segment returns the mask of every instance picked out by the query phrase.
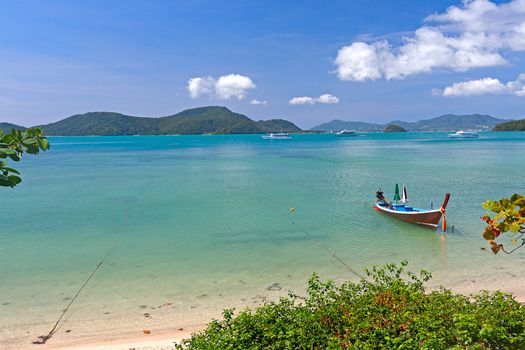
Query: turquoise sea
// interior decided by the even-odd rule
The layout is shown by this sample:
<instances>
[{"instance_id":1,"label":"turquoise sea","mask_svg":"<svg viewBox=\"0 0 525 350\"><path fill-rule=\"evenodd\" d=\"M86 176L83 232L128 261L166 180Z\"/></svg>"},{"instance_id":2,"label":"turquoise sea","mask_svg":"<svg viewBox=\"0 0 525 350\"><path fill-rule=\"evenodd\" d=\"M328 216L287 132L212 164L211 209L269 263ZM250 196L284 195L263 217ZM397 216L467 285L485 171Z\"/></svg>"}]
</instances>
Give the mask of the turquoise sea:
<instances>
[{"instance_id":1,"label":"turquoise sea","mask_svg":"<svg viewBox=\"0 0 525 350\"><path fill-rule=\"evenodd\" d=\"M0 348L21 348L50 329L68 301L119 237L116 248L67 315L54 341L89 337L96 332L107 335L197 325L220 315L220 309L229 306L250 306L286 293L290 289L301 292L312 272L340 281L357 278L322 248L329 249L358 272L371 265L408 259L412 270L427 269L434 273L433 285L444 284L461 292L500 288L525 296L525 250L511 256L496 255L483 250L481 201L525 192L525 133L481 133L477 140L449 140L444 133L371 133L341 139L330 135L293 135L292 141L264 140L258 135L87 137L50 137L52 149L38 156L27 156L18 165L24 180L17 189L0 189ZM446 192L453 194L447 212L450 231L445 234L386 218L371 209L376 191L380 186L391 198L395 183L406 184L412 205L439 207Z\"/></svg>"}]
</instances>

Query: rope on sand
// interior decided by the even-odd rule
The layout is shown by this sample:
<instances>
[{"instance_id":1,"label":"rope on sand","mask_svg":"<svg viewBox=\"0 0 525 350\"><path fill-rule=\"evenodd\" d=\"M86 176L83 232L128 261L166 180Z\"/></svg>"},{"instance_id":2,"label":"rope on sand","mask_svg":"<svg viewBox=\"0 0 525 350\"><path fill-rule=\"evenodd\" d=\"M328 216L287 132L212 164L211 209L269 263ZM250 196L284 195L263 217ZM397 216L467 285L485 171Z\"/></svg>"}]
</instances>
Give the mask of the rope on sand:
<instances>
[{"instance_id":1,"label":"rope on sand","mask_svg":"<svg viewBox=\"0 0 525 350\"><path fill-rule=\"evenodd\" d=\"M70 301L67 306L62 312L60 316L48 334L39 336L36 341L33 341L33 344L45 344L56 332L61 321L69 309L90 281L105 262L110 255L114 250L118 244L125 230L123 230L116 239L114 243L104 256L101 261L97 264L95 268L89 276L82 285L75 295ZM128 208L126 208L126 217L125 227L127 227L128 215Z\"/></svg>"}]
</instances>

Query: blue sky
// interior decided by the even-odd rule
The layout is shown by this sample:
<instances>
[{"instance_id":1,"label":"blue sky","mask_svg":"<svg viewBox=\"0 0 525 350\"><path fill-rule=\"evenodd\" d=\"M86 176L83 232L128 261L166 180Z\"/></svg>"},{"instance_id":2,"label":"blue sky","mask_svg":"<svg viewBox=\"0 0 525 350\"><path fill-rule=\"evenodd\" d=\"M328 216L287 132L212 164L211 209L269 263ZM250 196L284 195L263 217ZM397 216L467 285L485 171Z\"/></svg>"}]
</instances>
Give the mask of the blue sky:
<instances>
[{"instance_id":1,"label":"blue sky","mask_svg":"<svg viewBox=\"0 0 525 350\"><path fill-rule=\"evenodd\" d=\"M78 113L93 111L115 111L138 116L166 116L188 108L207 105L222 105L255 119L286 118L305 128L333 119L385 122L396 119L416 120L448 113L484 113L507 118L525 117L525 77L520 77L525 71L525 1L496 1L480 0L464 3L457 1L275 1L30 1L0 1L0 120L29 125L48 123ZM193 88L189 90L188 82L195 77Z\"/></svg>"}]
</instances>

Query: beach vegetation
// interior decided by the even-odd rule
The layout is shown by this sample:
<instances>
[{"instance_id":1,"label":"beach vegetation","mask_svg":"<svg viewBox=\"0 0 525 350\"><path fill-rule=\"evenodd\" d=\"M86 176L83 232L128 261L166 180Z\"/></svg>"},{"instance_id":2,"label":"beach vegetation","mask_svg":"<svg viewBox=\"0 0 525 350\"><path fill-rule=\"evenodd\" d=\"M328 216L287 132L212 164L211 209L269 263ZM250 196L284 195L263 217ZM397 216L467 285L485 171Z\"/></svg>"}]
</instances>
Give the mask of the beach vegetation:
<instances>
[{"instance_id":1,"label":"beach vegetation","mask_svg":"<svg viewBox=\"0 0 525 350\"><path fill-rule=\"evenodd\" d=\"M9 166L7 159L16 162L20 161L24 153L36 155L42 150L43 151L49 149L49 141L43 136L41 128L28 128L30 129L22 130L12 129L10 133L4 133L0 129L0 186L7 187L14 187L22 181L19 171Z\"/></svg>"},{"instance_id":2,"label":"beach vegetation","mask_svg":"<svg viewBox=\"0 0 525 350\"><path fill-rule=\"evenodd\" d=\"M525 245L525 197L519 194L515 194L508 198L503 198L498 201L490 200L483 203L481 206L487 210L487 214L481 218L487 225L484 230L483 234L483 238L488 241L492 251L495 254L502 251L508 254L512 253ZM504 244L500 242L505 238L511 241Z\"/></svg>"},{"instance_id":3,"label":"beach vegetation","mask_svg":"<svg viewBox=\"0 0 525 350\"><path fill-rule=\"evenodd\" d=\"M323 281L315 274L309 279L306 298L292 293L274 302L268 302L254 309L245 309L236 314L234 309L225 310L222 319L212 321L204 331L198 333L176 345L177 350L216 349L521 349L525 348L525 307L508 294L501 292L484 292L469 296L460 295L443 288L430 292L426 291L424 285L431 277L430 272L422 271L418 274L406 271L407 262L403 261L400 265L392 264L376 267L366 271L367 277L357 282L348 282L338 285L331 281Z\"/></svg>"}]
</instances>

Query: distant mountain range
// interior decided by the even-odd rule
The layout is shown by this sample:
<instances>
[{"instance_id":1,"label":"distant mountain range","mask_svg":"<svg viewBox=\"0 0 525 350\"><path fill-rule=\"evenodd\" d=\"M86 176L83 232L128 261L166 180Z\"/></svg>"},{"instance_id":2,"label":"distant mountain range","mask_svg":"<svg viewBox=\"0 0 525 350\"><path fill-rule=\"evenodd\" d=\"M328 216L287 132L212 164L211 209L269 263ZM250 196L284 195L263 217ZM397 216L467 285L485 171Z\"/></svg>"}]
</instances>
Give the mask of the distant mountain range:
<instances>
[{"instance_id":1,"label":"distant mountain range","mask_svg":"<svg viewBox=\"0 0 525 350\"><path fill-rule=\"evenodd\" d=\"M491 116L487 115L474 114L470 115L461 115L447 114L435 118L422 120L416 122L394 121L384 124L378 124L361 122L334 120L317 126L311 129L313 130L336 131L346 129L360 131L383 131L388 125L392 124L397 125L409 131L450 131L463 129L468 130L491 130L499 123L506 122L509 120L495 118Z\"/></svg>"},{"instance_id":2,"label":"distant mountain range","mask_svg":"<svg viewBox=\"0 0 525 350\"><path fill-rule=\"evenodd\" d=\"M139 117L110 112L92 112L74 115L54 123L40 125L46 135L75 136L98 135L155 135L178 134L201 134L205 133L222 134L251 134L275 132L282 132L298 133L303 131L293 123L283 119L276 119L255 121L242 114L233 112L225 107L209 106L185 110L170 116L155 118ZM446 114L435 118L422 120L415 122L394 121L384 124L336 120L324 123L311 129L313 131L337 131L345 129L360 131L383 131L390 125L395 125L410 131L450 131L463 129L468 130L501 130L520 129L524 122L513 122L481 114L463 115ZM0 123L0 129L7 131L12 128L25 129L24 127L9 123ZM503 123L501 127L496 125Z\"/></svg>"},{"instance_id":3,"label":"distant mountain range","mask_svg":"<svg viewBox=\"0 0 525 350\"><path fill-rule=\"evenodd\" d=\"M175 134L201 134L205 133L222 134L251 134L273 132L303 132L300 128L291 122L281 119L276 119L261 121L255 121L244 115L232 112L227 107L209 106L186 110L171 116L156 118L137 117L111 112L93 112L82 114L77 114L57 122L38 126L43 128L45 135L74 136L99 135L103 136L116 135L152 135ZM2 123L5 129L12 129L12 124Z\"/></svg>"}]
</instances>

